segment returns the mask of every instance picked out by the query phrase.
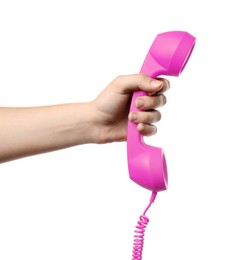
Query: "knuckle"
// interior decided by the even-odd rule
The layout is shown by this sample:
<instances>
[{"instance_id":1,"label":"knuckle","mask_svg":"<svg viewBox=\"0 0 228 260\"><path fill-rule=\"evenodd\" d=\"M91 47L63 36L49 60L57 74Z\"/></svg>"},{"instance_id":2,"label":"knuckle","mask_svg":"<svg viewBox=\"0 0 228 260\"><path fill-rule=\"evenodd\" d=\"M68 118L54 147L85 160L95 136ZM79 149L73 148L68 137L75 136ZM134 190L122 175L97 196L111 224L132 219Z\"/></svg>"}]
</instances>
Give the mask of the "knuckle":
<instances>
[{"instance_id":1,"label":"knuckle","mask_svg":"<svg viewBox=\"0 0 228 260\"><path fill-rule=\"evenodd\" d=\"M155 100L156 107L162 106L166 104L167 100L165 95L162 94L156 97L156 102Z\"/></svg>"},{"instance_id":2,"label":"knuckle","mask_svg":"<svg viewBox=\"0 0 228 260\"><path fill-rule=\"evenodd\" d=\"M161 79L163 82L163 84L167 86L171 84L170 83L169 80L165 78L161 78Z\"/></svg>"},{"instance_id":3,"label":"knuckle","mask_svg":"<svg viewBox=\"0 0 228 260\"><path fill-rule=\"evenodd\" d=\"M161 95L162 99L162 103L164 106L167 102L167 99L165 95Z\"/></svg>"},{"instance_id":4,"label":"knuckle","mask_svg":"<svg viewBox=\"0 0 228 260\"><path fill-rule=\"evenodd\" d=\"M151 128L151 135L155 135L157 132L157 127L153 125Z\"/></svg>"},{"instance_id":5,"label":"knuckle","mask_svg":"<svg viewBox=\"0 0 228 260\"><path fill-rule=\"evenodd\" d=\"M170 83L169 80L165 79L164 78L164 83L166 87L167 91L170 87Z\"/></svg>"},{"instance_id":6,"label":"knuckle","mask_svg":"<svg viewBox=\"0 0 228 260\"><path fill-rule=\"evenodd\" d=\"M163 83L163 85L165 88L166 89L170 88L170 83L168 79L164 78L159 78Z\"/></svg>"},{"instance_id":7,"label":"knuckle","mask_svg":"<svg viewBox=\"0 0 228 260\"><path fill-rule=\"evenodd\" d=\"M156 115L156 120L159 121L160 121L162 116L160 112L160 111L157 110L155 111Z\"/></svg>"},{"instance_id":8,"label":"knuckle","mask_svg":"<svg viewBox=\"0 0 228 260\"><path fill-rule=\"evenodd\" d=\"M156 123L161 120L161 114L158 110L154 110L151 114L150 121L149 123Z\"/></svg>"}]
</instances>

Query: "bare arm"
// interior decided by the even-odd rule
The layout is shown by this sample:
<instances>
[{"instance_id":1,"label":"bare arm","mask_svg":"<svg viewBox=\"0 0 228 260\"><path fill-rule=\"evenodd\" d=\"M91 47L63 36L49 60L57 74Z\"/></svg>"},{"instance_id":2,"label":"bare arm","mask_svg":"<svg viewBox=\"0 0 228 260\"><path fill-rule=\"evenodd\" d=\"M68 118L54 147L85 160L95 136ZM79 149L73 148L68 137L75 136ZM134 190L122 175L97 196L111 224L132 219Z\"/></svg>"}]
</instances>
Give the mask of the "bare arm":
<instances>
[{"instance_id":1,"label":"bare arm","mask_svg":"<svg viewBox=\"0 0 228 260\"><path fill-rule=\"evenodd\" d=\"M85 143L94 142L93 137L94 132L92 123L89 103L80 103L76 104L65 104L50 106L22 108L0 108L0 124L1 128L0 133L0 162L2 162L27 156L51 151Z\"/></svg>"},{"instance_id":2,"label":"bare arm","mask_svg":"<svg viewBox=\"0 0 228 260\"><path fill-rule=\"evenodd\" d=\"M8 108L6 107L0 108L0 162L4 162L28 156L56 150L87 143L106 143L126 140L127 124L128 118L138 125L138 131L144 135L151 135L156 133L156 128L153 124L160 120L160 112L154 109L165 104L166 100L163 94L169 87L168 81L163 79L157 80L151 79L145 75L141 74L135 74L127 76L120 76L111 82L94 101L86 103L77 103L38 107L20 108L12 107ZM142 89L150 94L150 95L136 99L136 106L143 111L129 115L129 103L133 90Z\"/></svg>"}]
</instances>

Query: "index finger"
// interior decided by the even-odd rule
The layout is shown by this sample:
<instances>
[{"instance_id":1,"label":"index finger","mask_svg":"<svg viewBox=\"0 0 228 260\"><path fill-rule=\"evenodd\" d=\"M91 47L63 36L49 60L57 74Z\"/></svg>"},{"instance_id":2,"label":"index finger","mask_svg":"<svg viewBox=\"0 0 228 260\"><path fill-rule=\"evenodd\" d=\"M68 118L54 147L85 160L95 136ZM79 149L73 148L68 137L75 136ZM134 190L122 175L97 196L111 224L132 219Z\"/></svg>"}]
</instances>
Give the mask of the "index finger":
<instances>
[{"instance_id":1,"label":"index finger","mask_svg":"<svg viewBox=\"0 0 228 260\"><path fill-rule=\"evenodd\" d=\"M162 88L158 90L158 91L154 93L155 92L148 92L149 97L150 96L163 94L165 92L170 88L170 83L167 79L163 78L157 78L157 79L162 81L163 82L162 87Z\"/></svg>"}]
</instances>

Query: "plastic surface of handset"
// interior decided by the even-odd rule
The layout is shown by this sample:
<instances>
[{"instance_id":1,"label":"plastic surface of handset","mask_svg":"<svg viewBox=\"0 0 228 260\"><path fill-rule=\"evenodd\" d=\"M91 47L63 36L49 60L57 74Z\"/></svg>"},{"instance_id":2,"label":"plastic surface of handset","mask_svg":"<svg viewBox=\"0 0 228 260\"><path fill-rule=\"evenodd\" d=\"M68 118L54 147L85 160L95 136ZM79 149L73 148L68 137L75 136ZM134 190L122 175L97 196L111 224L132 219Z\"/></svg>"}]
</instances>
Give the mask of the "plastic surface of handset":
<instances>
[{"instance_id":1,"label":"plastic surface of handset","mask_svg":"<svg viewBox=\"0 0 228 260\"><path fill-rule=\"evenodd\" d=\"M129 175L132 180L143 187L152 191L158 192L159 191L166 190L168 186L168 176L165 156L162 148L160 148L148 145L143 141L142 135L138 132L136 124L128 121L127 142L127 151ZM183 70L191 54L195 44L196 38L187 32L181 31L172 31L163 33L157 35L148 52L141 69L140 72L145 74L153 78L155 78L160 75L179 76ZM147 94L143 91L135 91L133 94L130 108L130 112L139 111L135 106L135 100L139 97Z\"/></svg>"}]
</instances>

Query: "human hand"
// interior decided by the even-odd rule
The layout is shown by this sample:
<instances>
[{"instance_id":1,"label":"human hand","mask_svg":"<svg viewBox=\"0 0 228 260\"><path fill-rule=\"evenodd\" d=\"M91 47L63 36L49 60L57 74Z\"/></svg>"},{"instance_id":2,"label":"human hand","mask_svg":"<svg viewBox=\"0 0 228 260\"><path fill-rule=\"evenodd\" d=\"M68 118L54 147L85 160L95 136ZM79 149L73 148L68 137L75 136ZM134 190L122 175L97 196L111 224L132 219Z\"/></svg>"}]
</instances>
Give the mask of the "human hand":
<instances>
[{"instance_id":1,"label":"human hand","mask_svg":"<svg viewBox=\"0 0 228 260\"><path fill-rule=\"evenodd\" d=\"M96 143L104 143L120 141L125 141L127 134L127 123L128 119L137 124L137 128L140 133L145 136L153 135L158 131L154 123L158 122L161 118L161 114L156 108L163 106L166 102L166 98L164 92L169 89L169 81L162 78L156 79L152 79L144 74L132 74L134 75L120 76L113 80L92 103L93 117L96 127ZM148 95L137 98L135 106L142 111L140 112L133 112L129 113L129 110L132 93L137 90L144 90Z\"/></svg>"}]
</instances>

